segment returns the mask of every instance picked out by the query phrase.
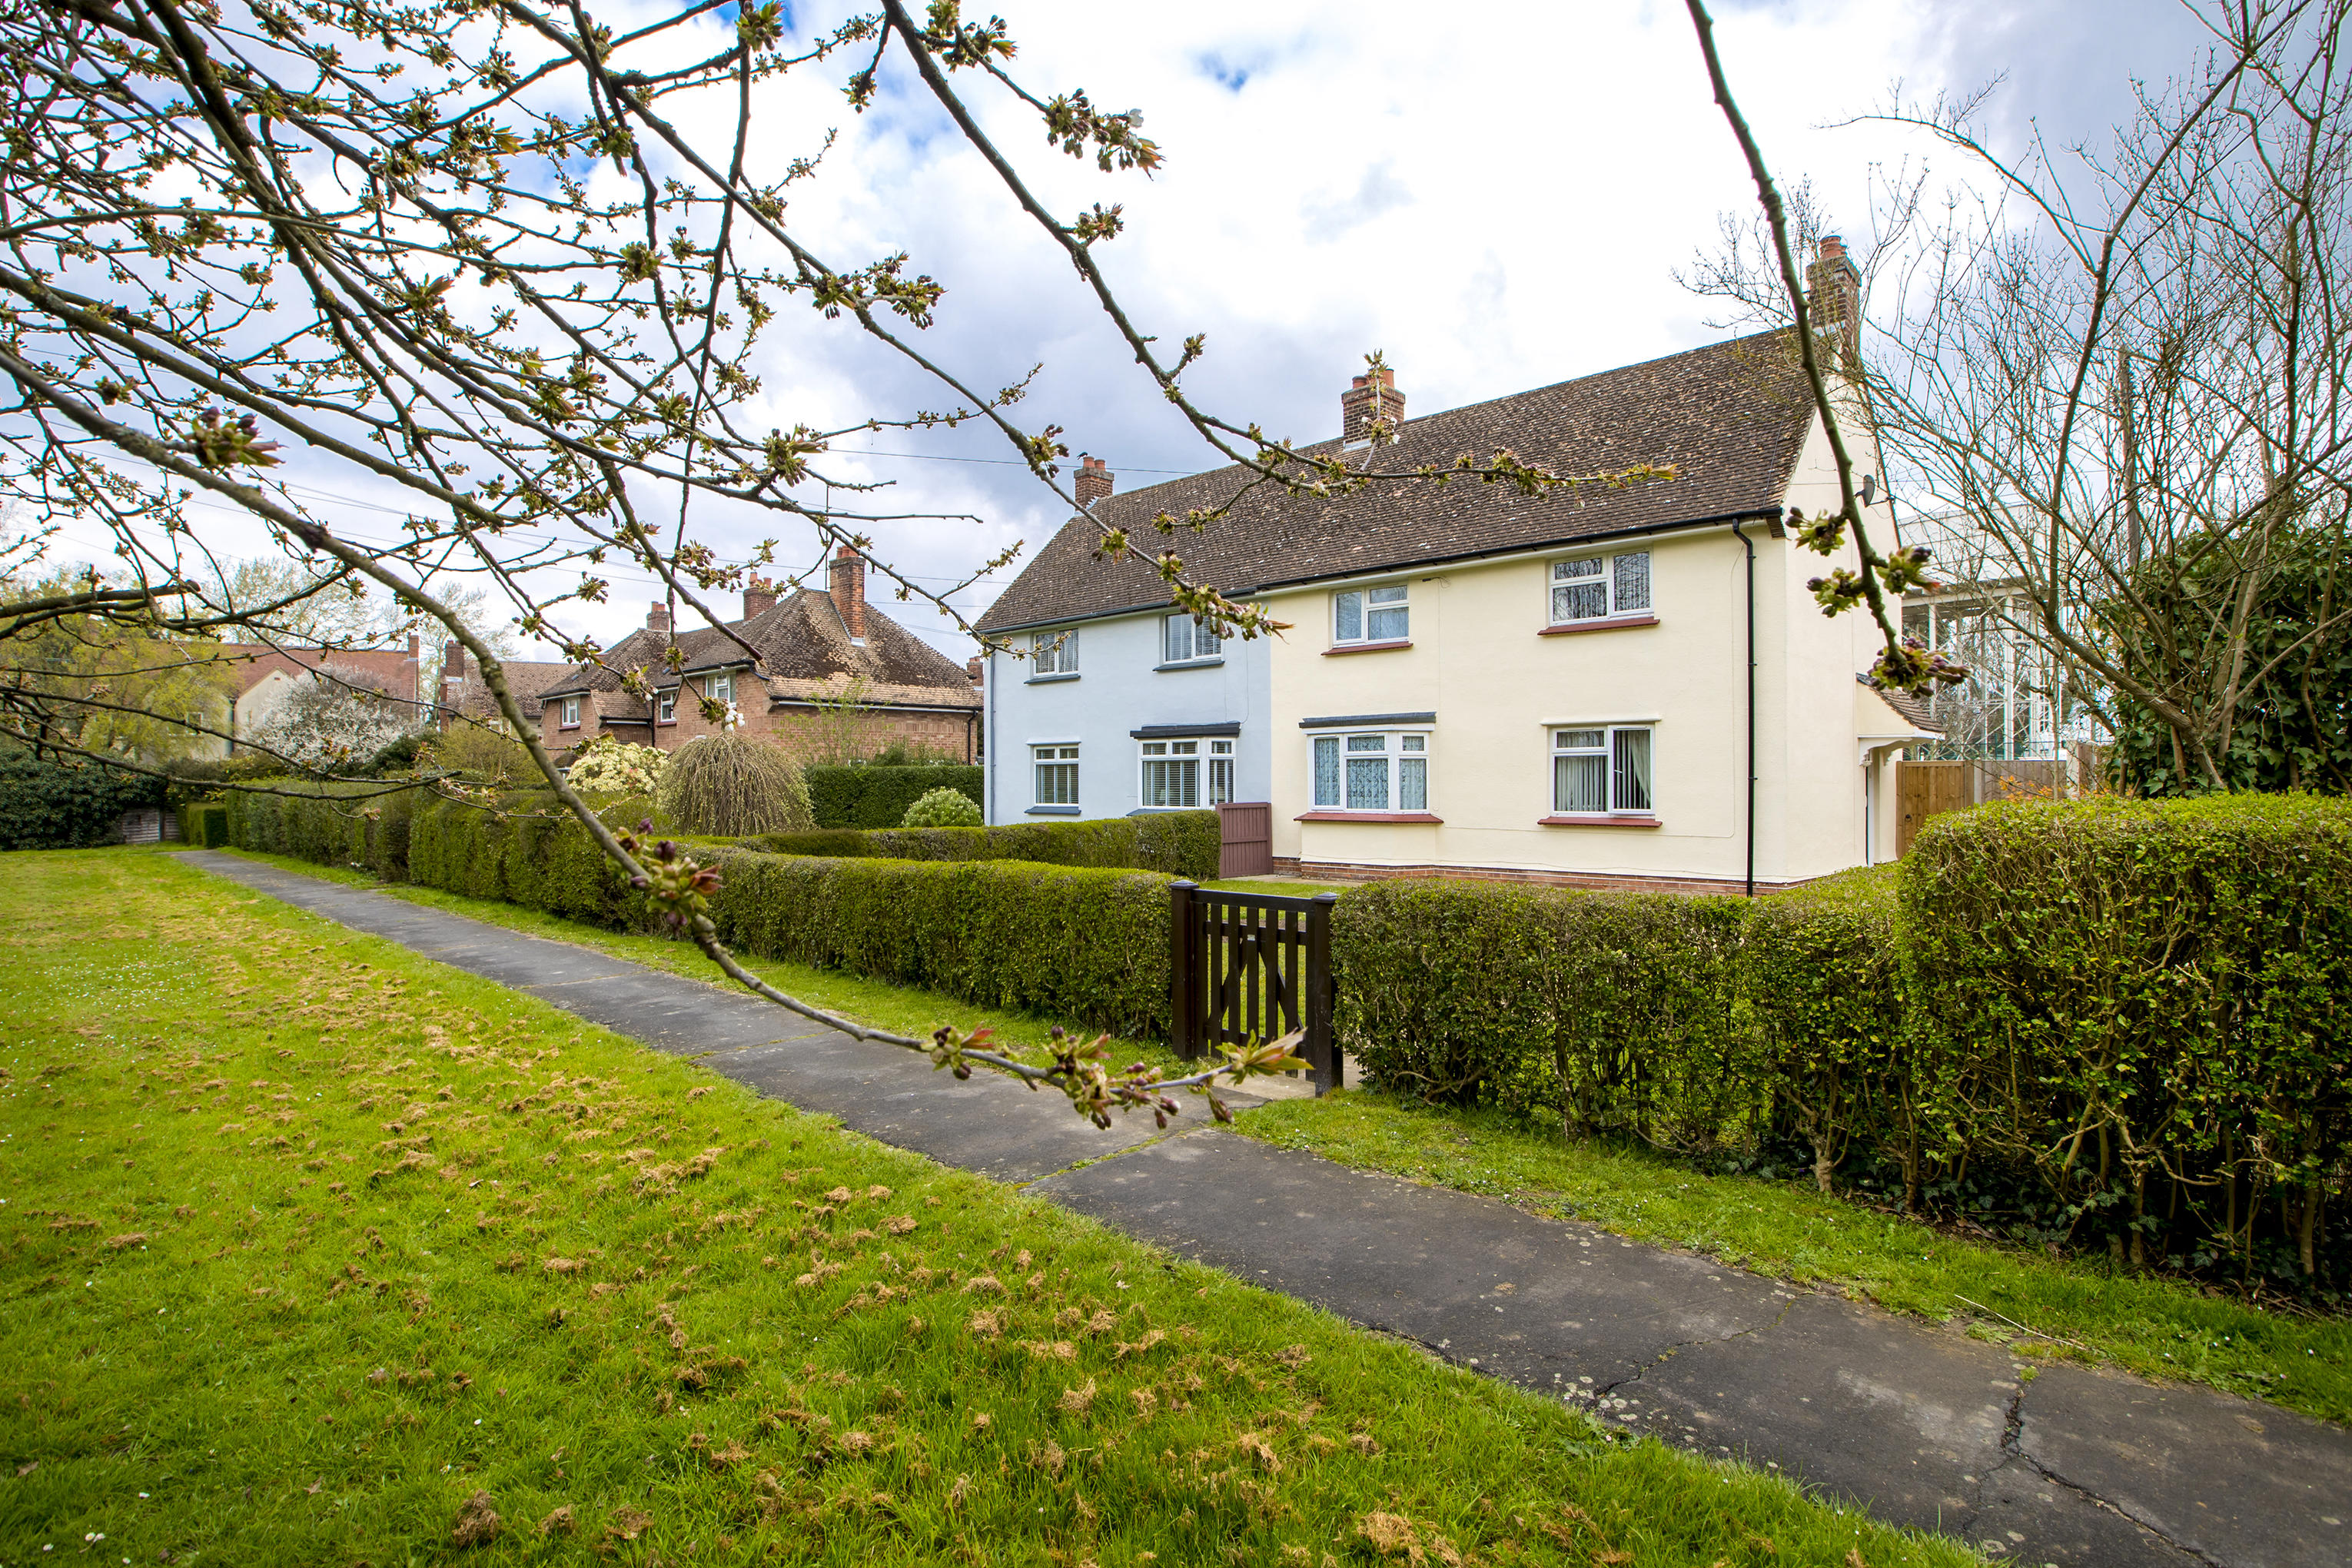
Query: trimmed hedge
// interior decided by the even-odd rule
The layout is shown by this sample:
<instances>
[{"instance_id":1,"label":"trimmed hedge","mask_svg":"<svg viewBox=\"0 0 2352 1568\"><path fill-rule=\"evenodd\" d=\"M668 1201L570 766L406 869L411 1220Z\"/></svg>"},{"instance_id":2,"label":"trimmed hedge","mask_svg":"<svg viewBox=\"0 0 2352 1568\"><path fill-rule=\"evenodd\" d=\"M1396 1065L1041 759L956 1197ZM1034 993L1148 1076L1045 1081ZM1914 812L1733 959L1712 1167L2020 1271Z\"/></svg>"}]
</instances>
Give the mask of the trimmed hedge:
<instances>
[{"instance_id":1,"label":"trimmed hedge","mask_svg":"<svg viewBox=\"0 0 2352 1568\"><path fill-rule=\"evenodd\" d=\"M85 847L113 842L120 817L128 810L165 805L163 781L92 763L77 764L35 758L26 751L0 752L0 850Z\"/></svg>"},{"instance_id":2,"label":"trimmed hedge","mask_svg":"<svg viewBox=\"0 0 2352 1568\"><path fill-rule=\"evenodd\" d=\"M835 859L736 850L719 855L724 886L713 907L722 939L740 951L938 991L982 1005L1021 1010L1133 1037L1165 1037L1170 1027L1169 878L1146 872L1075 868L1008 861L921 862L875 858Z\"/></svg>"},{"instance_id":3,"label":"trimmed hedge","mask_svg":"<svg viewBox=\"0 0 2352 1568\"><path fill-rule=\"evenodd\" d=\"M722 866L723 886L712 907L724 941L746 954L784 959L933 989L976 1004L1033 1011L1077 1026L1163 1038L1169 1029L1168 877L1144 872L989 861L941 863L760 853L712 839L682 839ZM608 928L652 929L638 899L583 826L558 810L551 792L514 791L489 801L494 811L413 791L352 803L365 786L289 786L305 794L233 795L227 813L232 843L327 864L362 864L382 875L472 897L505 901ZM605 822L628 826L652 813L636 798L601 808Z\"/></svg>"},{"instance_id":4,"label":"trimmed hedge","mask_svg":"<svg viewBox=\"0 0 2352 1568\"><path fill-rule=\"evenodd\" d=\"M2250 1256L2264 1231L2293 1247L2303 1273L2312 1272L2323 1209L2352 1169L2352 802L2311 796L2241 795L2179 801L2000 805L1937 818L1915 844L1902 889L1906 971L1930 1120L1940 1127L1950 1157L2001 1162L2033 1178L2055 1206L2053 1221L2132 1256L2200 1244Z\"/></svg>"},{"instance_id":5,"label":"trimmed hedge","mask_svg":"<svg viewBox=\"0 0 2352 1568\"><path fill-rule=\"evenodd\" d=\"M231 842L227 805L219 801L182 805L177 813L183 841L193 848L212 848L224 847Z\"/></svg>"},{"instance_id":6,"label":"trimmed hedge","mask_svg":"<svg viewBox=\"0 0 2352 1568\"><path fill-rule=\"evenodd\" d=\"M1433 1098L1482 1100L1517 1110L1556 1109L1570 1128L1621 1131L1695 1152L1749 1138L1759 1111L1760 1054L1735 1018L1735 981L1746 907L1741 899L1568 892L1458 880L1390 880L1349 892L1336 905L1333 935L1339 1042L1376 1082Z\"/></svg>"},{"instance_id":7,"label":"trimmed hedge","mask_svg":"<svg viewBox=\"0 0 2352 1568\"><path fill-rule=\"evenodd\" d=\"M913 860L1018 860L1042 864L1150 870L1204 882L1217 877L1222 831L1214 811L1187 811L1097 820L1049 820L982 827L893 828L871 830L820 829L814 833L765 835L746 840L745 847L774 854L888 858Z\"/></svg>"},{"instance_id":8,"label":"trimmed hedge","mask_svg":"<svg viewBox=\"0 0 2352 1568\"><path fill-rule=\"evenodd\" d=\"M908 808L923 795L939 787L953 787L985 809L984 775L981 766L959 764L919 764L898 766L861 765L809 767L804 772L817 828L894 828L899 826Z\"/></svg>"}]
</instances>

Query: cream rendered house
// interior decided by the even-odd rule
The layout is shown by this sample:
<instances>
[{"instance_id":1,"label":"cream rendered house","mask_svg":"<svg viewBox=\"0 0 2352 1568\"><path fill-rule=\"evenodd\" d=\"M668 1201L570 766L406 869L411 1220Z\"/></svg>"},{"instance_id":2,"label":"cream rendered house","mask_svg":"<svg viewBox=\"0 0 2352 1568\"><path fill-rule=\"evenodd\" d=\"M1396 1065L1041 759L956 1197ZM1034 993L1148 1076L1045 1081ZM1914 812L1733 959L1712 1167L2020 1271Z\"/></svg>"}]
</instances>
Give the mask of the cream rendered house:
<instances>
[{"instance_id":1,"label":"cream rendered house","mask_svg":"<svg viewBox=\"0 0 2352 1568\"><path fill-rule=\"evenodd\" d=\"M1399 479L1332 499L1254 494L1221 522L1175 546L1201 578L1264 604L1290 630L1253 650L1258 672L1214 714L1168 711L1186 686L1149 635L1120 658L1125 623L1160 626L1166 599L1148 567L1093 562L1087 552L1105 524L1149 541L1154 518L1224 500L1241 487L1234 469L1100 499L1056 536L982 620L982 629L1048 647L1076 634L1084 683L1033 671L1013 689L992 659L992 818L1030 810L1025 741L1079 737L1071 755L1122 777L1136 768L1117 736L1146 747L1190 727L1226 741L1242 780L1266 779L1276 870L1320 879L1421 874L1696 891L1763 891L1895 856L1895 756L1937 735L1919 705L1866 685L1877 634L1865 614L1824 617L1805 583L1856 558L1818 556L1796 543L1787 515L1836 506L1836 472L1785 334L1769 332L1414 420L1391 381L1360 379L1343 398L1339 453L1392 472L1507 448L1559 473L1612 473L1641 463L1675 464L1677 479L1618 489L1591 484L1528 496L1509 486ZM1816 293L1835 318L1852 279L1840 250L1816 267ZM1377 413L1399 422L1397 443L1372 449L1361 434ZM1882 542L1895 536L1884 501L1867 518ZM1875 447L1863 430L1857 461L1875 469Z\"/></svg>"}]
</instances>

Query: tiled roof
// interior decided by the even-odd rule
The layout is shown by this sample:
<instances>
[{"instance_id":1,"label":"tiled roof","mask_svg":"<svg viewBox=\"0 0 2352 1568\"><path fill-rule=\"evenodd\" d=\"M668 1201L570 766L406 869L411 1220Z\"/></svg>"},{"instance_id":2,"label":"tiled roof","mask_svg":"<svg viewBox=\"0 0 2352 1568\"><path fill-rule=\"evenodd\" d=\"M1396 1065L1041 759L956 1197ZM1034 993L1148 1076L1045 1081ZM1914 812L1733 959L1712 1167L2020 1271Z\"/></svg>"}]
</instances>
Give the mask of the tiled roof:
<instances>
[{"instance_id":1,"label":"tiled roof","mask_svg":"<svg viewBox=\"0 0 2352 1568\"><path fill-rule=\"evenodd\" d=\"M981 701L963 666L933 648L868 603L865 608L866 639L853 644L830 594L802 589L754 617L729 624L734 637L707 626L676 635L685 674L751 664L742 644L758 650L771 700L839 695L859 681L861 700L871 703L978 709ZM583 692L590 693L598 712L641 716L641 704L622 689L617 670L654 664L657 688L677 688L681 677L667 668L662 636L642 627L607 651L604 667L576 666L540 692L541 700Z\"/></svg>"},{"instance_id":2,"label":"tiled roof","mask_svg":"<svg viewBox=\"0 0 2352 1568\"><path fill-rule=\"evenodd\" d=\"M1758 515L1779 509L1813 415L1784 332L1747 337L1402 423L1397 443L1374 454L1383 470L1449 465L1463 453L1483 460L1500 447L1562 473L1613 472L1645 463L1678 465L1679 479L1612 489L1599 486L1559 487L1537 497L1473 480L1392 480L1339 498L1300 497L1262 485L1199 533L1178 532L1172 545L1196 579L1233 595L1285 584L1365 574L1704 521ZM1235 466L1118 495L1096 502L1091 521L1074 518L1045 545L977 624L985 632L1149 607L1169 599L1154 566L1144 561L1097 562L1097 523L1124 529L1148 556L1163 547L1153 519L1225 502L1242 488L1246 471ZM1319 458L1339 449L1329 441L1304 450Z\"/></svg>"},{"instance_id":3,"label":"tiled roof","mask_svg":"<svg viewBox=\"0 0 2352 1568\"><path fill-rule=\"evenodd\" d=\"M1934 716L1927 700L1882 685L1866 674L1856 674L1857 681L1869 688L1900 716L1917 728L1941 735L1948 731L1943 721Z\"/></svg>"},{"instance_id":4,"label":"tiled roof","mask_svg":"<svg viewBox=\"0 0 2352 1568\"><path fill-rule=\"evenodd\" d=\"M501 660L500 668L519 707L528 711L537 703L541 693L572 672L575 667L562 663ZM454 705L463 713L486 713L493 711L496 706L479 674L469 662Z\"/></svg>"},{"instance_id":5,"label":"tiled roof","mask_svg":"<svg viewBox=\"0 0 2352 1568\"><path fill-rule=\"evenodd\" d=\"M310 670L330 665L340 679L356 683L372 683L389 697L413 703L417 698L417 651L413 640L407 648L364 649L273 647L264 644L223 644L215 650L218 658L236 666L240 693L249 690L273 672Z\"/></svg>"}]
</instances>

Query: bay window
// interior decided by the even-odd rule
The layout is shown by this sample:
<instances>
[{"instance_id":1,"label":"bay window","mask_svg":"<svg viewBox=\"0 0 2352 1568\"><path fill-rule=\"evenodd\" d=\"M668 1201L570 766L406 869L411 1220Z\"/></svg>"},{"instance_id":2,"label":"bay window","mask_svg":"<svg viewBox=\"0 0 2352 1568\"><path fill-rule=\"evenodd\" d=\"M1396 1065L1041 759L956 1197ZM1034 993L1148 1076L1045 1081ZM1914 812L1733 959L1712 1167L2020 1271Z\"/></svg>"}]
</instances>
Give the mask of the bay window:
<instances>
[{"instance_id":1,"label":"bay window","mask_svg":"<svg viewBox=\"0 0 2352 1568\"><path fill-rule=\"evenodd\" d=\"M1431 736L1426 732L1379 731L1318 735L1312 741L1313 805L1317 809L1372 812L1423 813L1428 810L1428 770Z\"/></svg>"},{"instance_id":2,"label":"bay window","mask_svg":"<svg viewBox=\"0 0 2352 1568\"><path fill-rule=\"evenodd\" d=\"M1555 562L1551 569L1550 623L1555 626L1648 614L1652 607L1650 552L1644 551L1603 557L1596 556Z\"/></svg>"},{"instance_id":3,"label":"bay window","mask_svg":"<svg viewBox=\"0 0 2352 1568\"><path fill-rule=\"evenodd\" d=\"M1652 731L1647 726L1559 728L1552 732L1552 811L1557 816L1649 816L1654 810Z\"/></svg>"},{"instance_id":4,"label":"bay window","mask_svg":"<svg viewBox=\"0 0 2352 1568\"><path fill-rule=\"evenodd\" d=\"M1349 590L1334 594L1332 639L1335 646L1360 645L1409 640L1409 610L1407 584L1398 584L1360 590Z\"/></svg>"}]
</instances>

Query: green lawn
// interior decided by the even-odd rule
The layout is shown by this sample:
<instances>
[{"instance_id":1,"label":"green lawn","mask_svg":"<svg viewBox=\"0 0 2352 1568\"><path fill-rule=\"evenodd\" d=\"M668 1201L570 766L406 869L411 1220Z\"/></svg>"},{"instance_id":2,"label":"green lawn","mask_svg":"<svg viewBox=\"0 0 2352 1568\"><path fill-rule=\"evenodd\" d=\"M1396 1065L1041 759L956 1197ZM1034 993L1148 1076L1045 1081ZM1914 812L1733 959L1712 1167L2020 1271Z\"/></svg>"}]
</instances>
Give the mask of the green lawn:
<instances>
[{"instance_id":1,"label":"green lawn","mask_svg":"<svg viewBox=\"0 0 2352 1568\"><path fill-rule=\"evenodd\" d=\"M2114 1363L2147 1375L2203 1382L2336 1421L2352 1420L2352 1322L2262 1310L2176 1280L2121 1275L2095 1258L2063 1258L1951 1236L1899 1216L1820 1194L1808 1183L1706 1174L1649 1151L1562 1140L1492 1114L1431 1108L1353 1091L1320 1100L1289 1100L1242 1114L1239 1131L1346 1163L1507 1200L1537 1213L1583 1218L1633 1238L1703 1252L1769 1275L1837 1285L1889 1309L1951 1321L2023 1352ZM917 1034L947 1018L989 1022L1006 1038L1034 1049L1047 1025L1021 1015L992 1014L949 998L799 966L755 963L771 981L864 1022ZM708 977L709 961L687 945L598 931L503 904L400 887L395 896ZM253 856L293 870L373 886L373 878L278 858ZM1119 1041L1120 1058L1180 1066L1160 1044Z\"/></svg>"},{"instance_id":2,"label":"green lawn","mask_svg":"<svg viewBox=\"0 0 2352 1568\"><path fill-rule=\"evenodd\" d=\"M1311 1151L1342 1163L1499 1198L1537 1213L1591 1221L1623 1236L1699 1252L1769 1276L1840 1285L1886 1308L1962 1323L1970 1331L2031 1353L2109 1361L2146 1375L2199 1381L2339 1422L2352 1418L2352 1321L2263 1311L2179 1281L2119 1273L2096 1259L2061 1258L1941 1233L1917 1222L1819 1193L1810 1183L1707 1174L1649 1151L1563 1139L1496 1114L1424 1107L1370 1092L1345 1092L1318 1100L1270 1103L1240 1118L1239 1131L1282 1146Z\"/></svg>"},{"instance_id":3,"label":"green lawn","mask_svg":"<svg viewBox=\"0 0 2352 1568\"><path fill-rule=\"evenodd\" d=\"M1146 1563L1427 1563L1962 1564L1968 1552L1818 1506L1785 1481L1609 1436L1585 1417L1116 1236L1013 1191L876 1144L520 996L146 853L89 851L0 856L6 1001L0 1022L0 1563L418 1563L438 1562Z\"/></svg>"}]
</instances>

